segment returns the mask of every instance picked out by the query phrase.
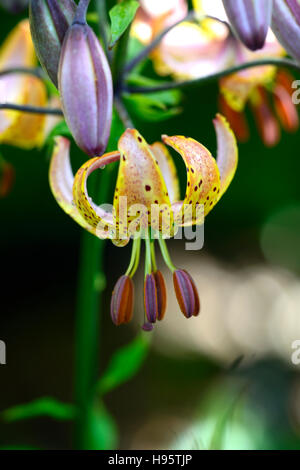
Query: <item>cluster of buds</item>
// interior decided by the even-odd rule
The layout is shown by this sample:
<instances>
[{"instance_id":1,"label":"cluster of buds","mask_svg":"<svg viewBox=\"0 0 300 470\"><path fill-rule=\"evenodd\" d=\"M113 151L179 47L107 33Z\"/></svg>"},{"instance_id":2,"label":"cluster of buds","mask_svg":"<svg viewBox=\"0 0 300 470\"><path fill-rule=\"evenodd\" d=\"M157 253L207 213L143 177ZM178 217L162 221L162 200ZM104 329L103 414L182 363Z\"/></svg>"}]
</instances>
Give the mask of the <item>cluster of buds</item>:
<instances>
[{"instance_id":1,"label":"cluster of buds","mask_svg":"<svg viewBox=\"0 0 300 470\"><path fill-rule=\"evenodd\" d=\"M89 2L82 0L77 7L73 0L30 0L30 20L32 36L39 60L54 84L59 89L64 115L67 123L78 146L86 153L91 156L100 155L105 151L110 133L113 99L113 90L111 72L106 56L98 39L91 28L86 24L86 11Z\"/></svg>"}]
</instances>

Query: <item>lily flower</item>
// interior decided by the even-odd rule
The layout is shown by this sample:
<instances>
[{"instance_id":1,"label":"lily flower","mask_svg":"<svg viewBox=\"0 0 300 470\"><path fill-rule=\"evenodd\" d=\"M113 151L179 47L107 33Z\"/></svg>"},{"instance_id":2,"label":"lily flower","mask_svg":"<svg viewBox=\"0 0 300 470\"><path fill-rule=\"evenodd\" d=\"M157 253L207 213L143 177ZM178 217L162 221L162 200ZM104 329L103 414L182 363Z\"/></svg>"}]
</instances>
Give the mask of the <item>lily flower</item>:
<instances>
[{"instance_id":1,"label":"lily flower","mask_svg":"<svg viewBox=\"0 0 300 470\"><path fill-rule=\"evenodd\" d=\"M110 238L116 246L125 246L133 237L131 260L127 271L118 281L113 292L111 306L111 315L113 322L117 325L131 321L133 306L133 288L132 279L138 267L140 255L141 239L145 240L145 282L144 291L145 323L143 327L147 331L152 329L153 324L164 317L166 306L166 289L162 275L157 268L155 256L155 244L157 240L165 262L172 273L175 291L181 310L187 318L198 315L200 306L197 290L191 276L183 270L176 268L170 259L165 240L173 236L179 228L203 224L206 216L218 202L232 181L237 167L238 155L235 137L224 117L218 114L214 121L218 145L217 159L215 160L207 149L194 139L181 136L162 136L163 143L159 142L149 145L136 129L127 129L120 138L117 151L105 154L87 161L78 171L74 179L71 168L69 152L70 143L65 137L57 137L50 167L50 185L54 196L61 208L86 230L102 239ZM107 206L97 206L92 200L87 191L87 180L92 173L116 161L120 161L112 210L108 211ZM173 160L167 149L167 144L180 154L186 166L187 174L187 184L184 200L179 199L179 184Z\"/></svg>"},{"instance_id":2,"label":"lily flower","mask_svg":"<svg viewBox=\"0 0 300 470\"><path fill-rule=\"evenodd\" d=\"M44 128L46 121L45 115L24 113L8 110L0 110L0 143L3 143L27 149L32 148L41 144L44 138ZM47 104L47 96L46 89L42 81L34 76L22 74L11 74L0 77L0 103L12 103L22 105L28 105L42 107ZM25 67L33 67L36 63L34 49L30 33L29 22L25 20L17 25L9 35L0 49L0 71L12 68Z\"/></svg>"},{"instance_id":3,"label":"lily flower","mask_svg":"<svg viewBox=\"0 0 300 470\"><path fill-rule=\"evenodd\" d=\"M234 59L235 49L235 41L228 27L221 22L208 18L199 22L185 21L176 26L164 37L159 45L153 52L151 56L156 70L159 75L173 75L175 79L182 79L197 78L217 72L231 65ZM141 7L132 28L132 34L144 43L148 43L163 30L169 26L184 18L187 13L187 2L175 0L166 2L158 0L141 2ZM207 13L201 1L193 0L193 6L199 17ZM164 3L164 9L158 7Z\"/></svg>"},{"instance_id":4,"label":"lily flower","mask_svg":"<svg viewBox=\"0 0 300 470\"><path fill-rule=\"evenodd\" d=\"M265 145L271 147L277 144L280 139L280 123L287 132L295 132L299 126L299 119L297 110L292 101L292 87L293 77L286 71L273 66L262 66L247 69L220 79L220 111L226 116L239 140L244 141L248 140L249 136L248 124L244 112L248 103L254 115L258 130ZM236 65L255 60L272 57L279 58L285 55L285 51L275 37L273 33L269 30L265 45L261 50L254 52L250 51L240 44L236 60ZM273 106L270 104L273 99Z\"/></svg>"}]
</instances>

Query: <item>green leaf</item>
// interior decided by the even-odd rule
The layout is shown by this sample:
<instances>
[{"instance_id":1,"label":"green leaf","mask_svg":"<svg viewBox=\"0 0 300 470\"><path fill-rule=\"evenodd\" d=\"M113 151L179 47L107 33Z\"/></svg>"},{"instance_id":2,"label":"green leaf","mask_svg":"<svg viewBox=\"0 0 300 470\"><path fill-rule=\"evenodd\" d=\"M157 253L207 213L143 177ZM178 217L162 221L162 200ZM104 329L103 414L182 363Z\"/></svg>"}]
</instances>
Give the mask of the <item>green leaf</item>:
<instances>
[{"instance_id":1,"label":"green leaf","mask_svg":"<svg viewBox=\"0 0 300 470\"><path fill-rule=\"evenodd\" d=\"M179 114L183 110L179 107L173 105L176 105L178 101L178 97L168 92L160 92L158 93L149 94L145 95L137 94L125 95L123 96L128 108L129 112L135 114L144 120L149 121L162 121L170 118Z\"/></svg>"},{"instance_id":2,"label":"green leaf","mask_svg":"<svg viewBox=\"0 0 300 470\"><path fill-rule=\"evenodd\" d=\"M135 16L137 10L139 6L139 2L136 0L123 0L116 5L110 10L109 14L111 21L111 41L109 47L112 48L126 30L133 20Z\"/></svg>"},{"instance_id":3,"label":"green leaf","mask_svg":"<svg viewBox=\"0 0 300 470\"><path fill-rule=\"evenodd\" d=\"M104 394L112 390L131 379L138 371L141 367L148 353L149 347L150 336L146 334L141 334L128 345L127 345L116 352L109 363L107 368L103 375L99 380L97 384L97 390L100 394Z\"/></svg>"},{"instance_id":4,"label":"green leaf","mask_svg":"<svg viewBox=\"0 0 300 470\"><path fill-rule=\"evenodd\" d=\"M90 408L87 417L87 421L85 426L84 447L87 450L113 450L117 447L118 433L116 423L106 409L103 403L101 402Z\"/></svg>"},{"instance_id":5,"label":"green leaf","mask_svg":"<svg viewBox=\"0 0 300 470\"><path fill-rule=\"evenodd\" d=\"M60 402L54 398L48 397L44 397L31 402L25 404L17 405L2 412L0 416L4 421L9 422L13 422L33 418L44 416L53 418L59 420L70 420L74 418L75 414L75 408L73 405Z\"/></svg>"}]
</instances>

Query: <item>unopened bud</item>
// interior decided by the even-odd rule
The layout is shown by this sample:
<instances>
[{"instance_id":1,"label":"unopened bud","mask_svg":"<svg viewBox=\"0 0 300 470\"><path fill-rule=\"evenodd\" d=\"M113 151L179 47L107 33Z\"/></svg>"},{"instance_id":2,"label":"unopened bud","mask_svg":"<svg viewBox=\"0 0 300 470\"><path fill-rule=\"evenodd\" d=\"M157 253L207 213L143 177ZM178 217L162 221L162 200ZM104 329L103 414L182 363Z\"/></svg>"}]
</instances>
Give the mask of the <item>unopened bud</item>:
<instances>
[{"instance_id":1,"label":"unopened bud","mask_svg":"<svg viewBox=\"0 0 300 470\"><path fill-rule=\"evenodd\" d=\"M59 87L65 118L68 125L78 146L86 153L91 156L102 155L106 148L110 133L113 99L113 88L110 68L104 52L97 38L91 28L86 24L74 23L67 32L62 48L59 69Z\"/></svg>"},{"instance_id":2,"label":"unopened bud","mask_svg":"<svg viewBox=\"0 0 300 470\"><path fill-rule=\"evenodd\" d=\"M65 35L73 20L77 6L73 0L30 0L30 7L29 11L31 31L32 36L36 51L41 64L48 74L53 83L58 87L58 69L61 50Z\"/></svg>"},{"instance_id":3,"label":"unopened bud","mask_svg":"<svg viewBox=\"0 0 300 470\"><path fill-rule=\"evenodd\" d=\"M173 280L176 296L181 310L185 317L188 318L199 315L200 310L200 303L197 289L193 280L191 276L184 270L176 270L173 274Z\"/></svg>"},{"instance_id":4,"label":"unopened bud","mask_svg":"<svg viewBox=\"0 0 300 470\"><path fill-rule=\"evenodd\" d=\"M132 280L129 276L124 275L119 278L116 284L113 291L111 301L111 317L114 324L118 326L122 324L125 324L130 322L132 318L134 298L134 288Z\"/></svg>"},{"instance_id":5,"label":"unopened bud","mask_svg":"<svg viewBox=\"0 0 300 470\"><path fill-rule=\"evenodd\" d=\"M18 13L25 9L28 6L29 0L0 0L0 6L11 13Z\"/></svg>"},{"instance_id":6,"label":"unopened bud","mask_svg":"<svg viewBox=\"0 0 300 470\"><path fill-rule=\"evenodd\" d=\"M245 46L252 50L261 49L264 45L267 34L271 21L273 0L223 0L224 7L233 29L235 33Z\"/></svg>"},{"instance_id":7,"label":"unopened bud","mask_svg":"<svg viewBox=\"0 0 300 470\"><path fill-rule=\"evenodd\" d=\"M300 63L300 51L299 47L300 39L300 5L298 0L274 0L272 20L272 29L278 40L288 53Z\"/></svg>"}]
</instances>

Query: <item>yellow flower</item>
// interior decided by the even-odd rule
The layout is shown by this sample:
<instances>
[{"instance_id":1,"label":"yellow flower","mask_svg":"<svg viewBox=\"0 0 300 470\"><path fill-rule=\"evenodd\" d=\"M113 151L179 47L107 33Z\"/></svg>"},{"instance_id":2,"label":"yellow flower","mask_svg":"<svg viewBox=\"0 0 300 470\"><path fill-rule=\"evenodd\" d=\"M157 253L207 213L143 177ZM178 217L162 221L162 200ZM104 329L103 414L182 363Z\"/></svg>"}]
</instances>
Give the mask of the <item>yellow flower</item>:
<instances>
[{"instance_id":1,"label":"yellow flower","mask_svg":"<svg viewBox=\"0 0 300 470\"><path fill-rule=\"evenodd\" d=\"M0 110L0 143L17 146L26 149L41 145L45 137L45 130L49 128L48 118L42 114L33 114L9 110ZM45 86L39 78L25 74L15 73L17 74L10 74L0 77L0 104L9 103L26 106L44 107L47 103L47 94ZM30 33L29 22L26 19L17 25L4 42L0 51L0 71L21 67L34 67L36 64L36 59Z\"/></svg>"}]
</instances>

